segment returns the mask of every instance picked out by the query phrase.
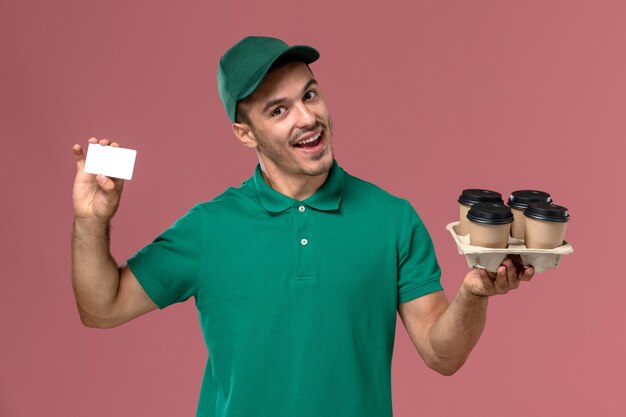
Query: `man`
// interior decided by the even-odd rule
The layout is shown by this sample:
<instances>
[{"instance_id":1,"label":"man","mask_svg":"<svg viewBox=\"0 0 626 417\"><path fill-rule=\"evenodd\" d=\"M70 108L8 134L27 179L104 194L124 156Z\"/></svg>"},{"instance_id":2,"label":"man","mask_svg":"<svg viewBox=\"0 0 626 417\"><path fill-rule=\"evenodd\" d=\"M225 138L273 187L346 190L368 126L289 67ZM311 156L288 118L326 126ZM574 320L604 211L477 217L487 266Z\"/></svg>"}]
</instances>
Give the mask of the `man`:
<instances>
[{"instance_id":1,"label":"man","mask_svg":"<svg viewBox=\"0 0 626 417\"><path fill-rule=\"evenodd\" d=\"M75 218L72 250L73 284L79 313L85 326L106 328L116 326L152 310L195 297L209 354L198 407L198 416L391 417L391 363L397 310L420 356L428 366L447 376L461 368L484 328L488 297L517 288L521 280L531 280L534 270L506 259L495 275L477 269L469 271L452 303L448 303L440 284L440 272L429 235L410 204L344 172L334 159L332 122L321 90L308 65L320 57L316 50L307 46L289 47L277 38L247 37L234 46L221 58L218 76L219 93L235 134L243 145L256 151L259 161L255 174L238 188L230 188L210 202L198 204L159 237L129 260L127 266L118 267L109 252L108 225L118 207L123 181L83 173L84 157L80 145L73 146L77 169L73 195ZM93 138L88 142L114 146L119 144Z\"/></svg>"}]
</instances>

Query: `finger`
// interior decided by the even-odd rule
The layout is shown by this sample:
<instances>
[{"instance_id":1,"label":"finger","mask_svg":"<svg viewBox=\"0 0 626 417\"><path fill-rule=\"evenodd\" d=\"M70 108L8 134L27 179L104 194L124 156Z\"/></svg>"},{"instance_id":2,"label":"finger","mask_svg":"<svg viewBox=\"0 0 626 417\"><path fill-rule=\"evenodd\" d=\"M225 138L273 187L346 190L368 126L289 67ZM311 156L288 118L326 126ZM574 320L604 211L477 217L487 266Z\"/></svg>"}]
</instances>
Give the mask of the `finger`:
<instances>
[{"instance_id":1,"label":"finger","mask_svg":"<svg viewBox=\"0 0 626 417\"><path fill-rule=\"evenodd\" d=\"M494 294L495 290L494 286L494 282L491 278L489 274L491 274L485 269L481 268L480 270L479 268L479 275L482 282L483 287L487 296L488 295Z\"/></svg>"},{"instance_id":2,"label":"finger","mask_svg":"<svg viewBox=\"0 0 626 417\"><path fill-rule=\"evenodd\" d=\"M503 264L498 269L494 283L497 293L506 293L508 290L507 269Z\"/></svg>"},{"instance_id":3,"label":"finger","mask_svg":"<svg viewBox=\"0 0 626 417\"><path fill-rule=\"evenodd\" d=\"M481 268L481 271L485 271L484 272L487 276L489 278L493 281L495 280L497 275L497 270L496 272L492 272L484 268Z\"/></svg>"},{"instance_id":4,"label":"finger","mask_svg":"<svg viewBox=\"0 0 626 417\"><path fill-rule=\"evenodd\" d=\"M107 139L102 139L98 141L99 144L103 146L108 146L110 143L111 142Z\"/></svg>"},{"instance_id":5,"label":"finger","mask_svg":"<svg viewBox=\"0 0 626 417\"><path fill-rule=\"evenodd\" d=\"M513 262L517 272L518 279L521 281L529 281L534 274L534 268L530 265L525 265L521 256L518 254L516 255L509 255L509 257Z\"/></svg>"},{"instance_id":6,"label":"finger","mask_svg":"<svg viewBox=\"0 0 626 417\"><path fill-rule=\"evenodd\" d=\"M79 144L75 144L72 149L75 160L76 161L77 171L81 171L84 169L85 159L84 153L82 148Z\"/></svg>"},{"instance_id":7,"label":"finger","mask_svg":"<svg viewBox=\"0 0 626 417\"><path fill-rule=\"evenodd\" d=\"M516 267L511 259L508 258L504 260L503 265L505 266L506 270L507 281L510 289L514 289L518 288L520 283L519 281L518 274Z\"/></svg>"},{"instance_id":8,"label":"finger","mask_svg":"<svg viewBox=\"0 0 626 417\"><path fill-rule=\"evenodd\" d=\"M508 255L508 257L513 263L519 275L524 270L524 266L525 266L521 257L519 254L510 254L512 255Z\"/></svg>"},{"instance_id":9,"label":"finger","mask_svg":"<svg viewBox=\"0 0 626 417\"><path fill-rule=\"evenodd\" d=\"M519 277L520 280L525 281L530 281L533 277L535 272L533 267L529 265L530 266L524 266L524 270Z\"/></svg>"},{"instance_id":10,"label":"finger","mask_svg":"<svg viewBox=\"0 0 626 417\"><path fill-rule=\"evenodd\" d=\"M111 145L113 147L120 147L119 143L115 142L112 142Z\"/></svg>"},{"instance_id":11,"label":"finger","mask_svg":"<svg viewBox=\"0 0 626 417\"><path fill-rule=\"evenodd\" d=\"M114 190L118 192L118 193L122 191L124 184L124 180L116 178L106 176L102 174L98 176L103 178L98 179L98 183L105 192L110 192Z\"/></svg>"},{"instance_id":12,"label":"finger","mask_svg":"<svg viewBox=\"0 0 626 417\"><path fill-rule=\"evenodd\" d=\"M94 144L98 143L98 142L97 138L93 137L91 137L88 141L88 143Z\"/></svg>"},{"instance_id":13,"label":"finger","mask_svg":"<svg viewBox=\"0 0 626 417\"><path fill-rule=\"evenodd\" d=\"M76 160L77 161L81 159L84 159L84 154L82 148L79 144L74 144L72 148L73 154Z\"/></svg>"}]
</instances>

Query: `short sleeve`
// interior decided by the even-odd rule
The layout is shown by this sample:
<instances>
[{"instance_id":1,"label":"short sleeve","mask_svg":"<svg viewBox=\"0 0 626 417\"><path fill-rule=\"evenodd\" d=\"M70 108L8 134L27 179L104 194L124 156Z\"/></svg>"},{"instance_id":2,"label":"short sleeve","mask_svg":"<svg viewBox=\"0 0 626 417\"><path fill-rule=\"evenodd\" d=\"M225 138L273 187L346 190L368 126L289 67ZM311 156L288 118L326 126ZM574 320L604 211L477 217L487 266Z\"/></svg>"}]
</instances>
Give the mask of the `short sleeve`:
<instances>
[{"instance_id":1,"label":"short sleeve","mask_svg":"<svg viewBox=\"0 0 626 417\"><path fill-rule=\"evenodd\" d=\"M196 293L197 276L201 253L202 243L202 220L199 206L197 205L149 244L143 248L127 261L128 265L148 295L157 306L162 309L174 303L184 301Z\"/></svg>"},{"instance_id":2,"label":"short sleeve","mask_svg":"<svg viewBox=\"0 0 626 417\"><path fill-rule=\"evenodd\" d=\"M398 276L398 302L405 302L436 291L443 290L440 282L441 272L435 253L433 243L427 230L415 210L407 201L404 208L399 245Z\"/></svg>"}]
</instances>

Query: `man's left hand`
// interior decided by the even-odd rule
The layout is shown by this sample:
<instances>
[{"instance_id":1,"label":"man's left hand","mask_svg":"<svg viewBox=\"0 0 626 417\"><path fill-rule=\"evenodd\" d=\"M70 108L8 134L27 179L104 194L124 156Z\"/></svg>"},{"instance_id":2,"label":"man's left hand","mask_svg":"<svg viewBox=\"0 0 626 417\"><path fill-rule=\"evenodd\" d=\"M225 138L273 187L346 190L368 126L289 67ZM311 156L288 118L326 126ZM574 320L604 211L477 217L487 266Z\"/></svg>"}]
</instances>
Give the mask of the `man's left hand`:
<instances>
[{"instance_id":1,"label":"man's left hand","mask_svg":"<svg viewBox=\"0 0 626 417\"><path fill-rule=\"evenodd\" d=\"M511 255L505 258L496 273L490 272L485 269L474 269L466 275L463 285L467 291L474 295L486 297L499 294L504 294L519 287L521 281L530 281L534 274L534 267L523 264L519 255Z\"/></svg>"}]
</instances>

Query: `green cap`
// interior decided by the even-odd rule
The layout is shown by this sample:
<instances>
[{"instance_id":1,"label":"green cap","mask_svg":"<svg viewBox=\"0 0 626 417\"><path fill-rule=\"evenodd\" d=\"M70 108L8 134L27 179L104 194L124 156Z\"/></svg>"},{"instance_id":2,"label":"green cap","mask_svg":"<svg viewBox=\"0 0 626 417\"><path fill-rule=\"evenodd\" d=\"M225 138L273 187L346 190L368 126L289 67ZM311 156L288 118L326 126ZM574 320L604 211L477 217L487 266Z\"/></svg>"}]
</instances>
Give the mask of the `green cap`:
<instances>
[{"instance_id":1,"label":"green cap","mask_svg":"<svg viewBox=\"0 0 626 417\"><path fill-rule=\"evenodd\" d=\"M244 38L225 52L220 60L217 77L219 94L230 121L235 122L238 101L251 95L258 87L274 62L280 57L291 56L308 64L317 60L320 56L318 51L310 46L302 45L289 46L278 38L250 36Z\"/></svg>"}]
</instances>

